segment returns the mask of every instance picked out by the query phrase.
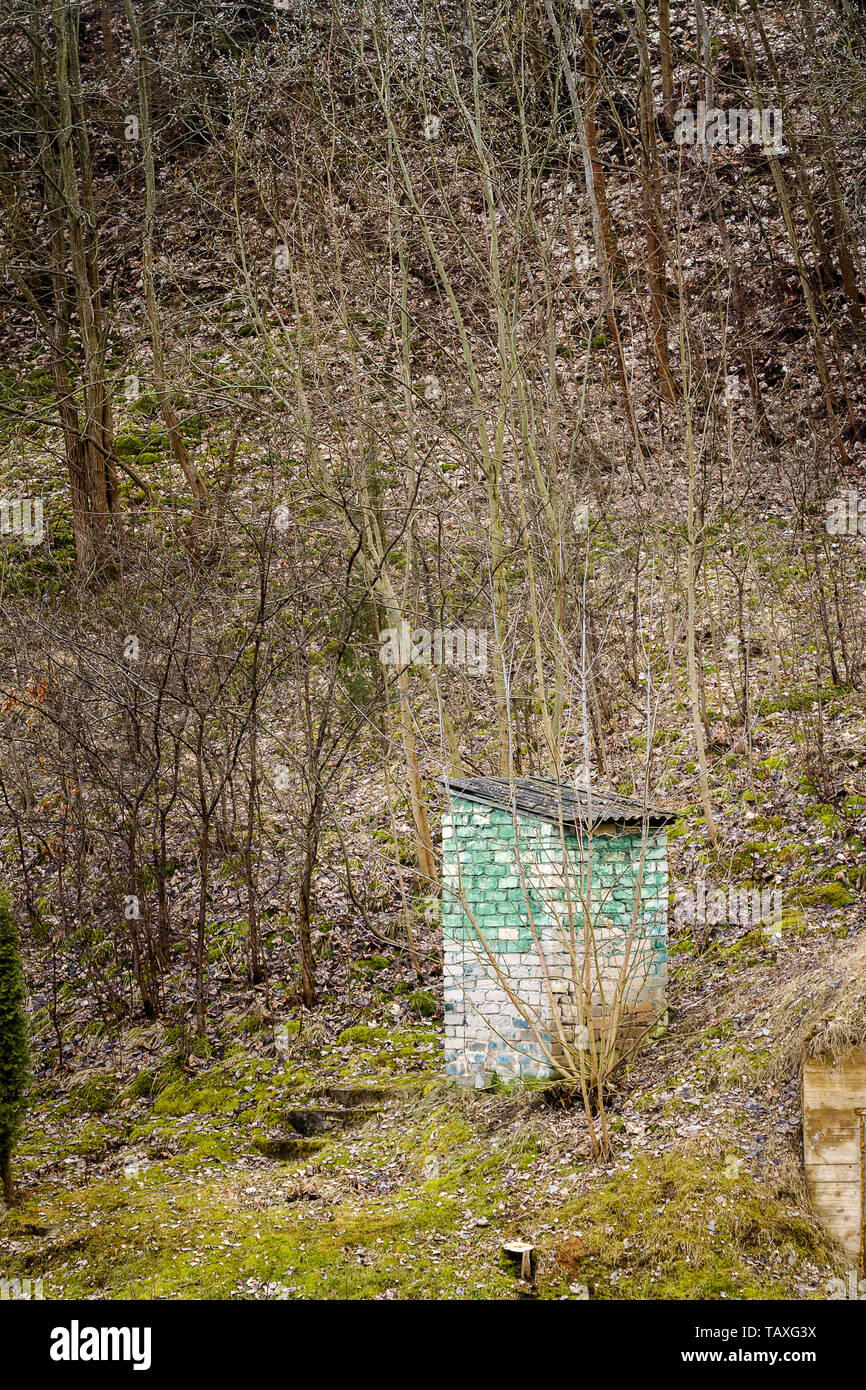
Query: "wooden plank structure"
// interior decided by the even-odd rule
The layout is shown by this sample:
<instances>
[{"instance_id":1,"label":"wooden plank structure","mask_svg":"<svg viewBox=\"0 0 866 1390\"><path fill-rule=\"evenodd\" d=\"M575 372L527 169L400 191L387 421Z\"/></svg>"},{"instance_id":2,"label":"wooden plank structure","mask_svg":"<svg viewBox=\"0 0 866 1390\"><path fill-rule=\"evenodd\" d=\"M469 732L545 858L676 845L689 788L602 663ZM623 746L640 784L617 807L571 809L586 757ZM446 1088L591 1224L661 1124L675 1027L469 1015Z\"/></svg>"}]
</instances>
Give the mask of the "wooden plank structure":
<instances>
[{"instance_id":1,"label":"wooden plank structure","mask_svg":"<svg viewBox=\"0 0 866 1390\"><path fill-rule=\"evenodd\" d=\"M814 1057L804 1063L802 1081L804 1162L807 1184L814 1211L863 1273L866 1256L866 1153L866 1046L852 1049L840 1058Z\"/></svg>"}]
</instances>

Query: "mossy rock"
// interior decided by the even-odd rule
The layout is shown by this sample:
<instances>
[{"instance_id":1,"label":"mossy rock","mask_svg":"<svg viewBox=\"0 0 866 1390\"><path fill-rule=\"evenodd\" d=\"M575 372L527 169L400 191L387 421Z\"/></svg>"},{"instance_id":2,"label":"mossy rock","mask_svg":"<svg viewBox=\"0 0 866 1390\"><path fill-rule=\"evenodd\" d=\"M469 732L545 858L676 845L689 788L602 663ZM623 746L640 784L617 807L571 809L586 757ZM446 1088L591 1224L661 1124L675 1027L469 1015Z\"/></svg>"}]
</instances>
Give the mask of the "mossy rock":
<instances>
[{"instance_id":1,"label":"mossy rock","mask_svg":"<svg viewBox=\"0 0 866 1390\"><path fill-rule=\"evenodd\" d=\"M863 891L866 887L866 864L848 866L845 871L845 880L851 888L857 891Z\"/></svg>"},{"instance_id":2,"label":"mossy rock","mask_svg":"<svg viewBox=\"0 0 866 1390\"><path fill-rule=\"evenodd\" d=\"M125 1095L132 1100L147 1098L155 1094L155 1087L157 1083L157 1071L150 1069L141 1069L126 1090Z\"/></svg>"},{"instance_id":3,"label":"mossy rock","mask_svg":"<svg viewBox=\"0 0 866 1390\"><path fill-rule=\"evenodd\" d=\"M351 963L349 973L351 977L357 977L382 971L391 965L392 961L381 955L366 956Z\"/></svg>"},{"instance_id":4,"label":"mossy rock","mask_svg":"<svg viewBox=\"0 0 866 1390\"><path fill-rule=\"evenodd\" d=\"M102 1114L109 1110L116 1101L119 1091L119 1085L116 1077L108 1074L92 1075L70 1088L66 1109L71 1114Z\"/></svg>"},{"instance_id":5,"label":"mossy rock","mask_svg":"<svg viewBox=\"0 0 866 1390\"><path fill-rule=\"evenodd\" d=\"M758 767L770 772L784 770L788 765L788 760L787 755L773 755L759 762Z\"/></svg>"},{"instance_id":6,"label":"mossy rock","mask_svg":"<svg viewBox=\"0 0 866 1390\"><path fill-rule=\"evenodd\" d=\"M183 1082L187 1076L178 1057L171 1057L155 1071L151 1091L151 1096L157 1096L170 1085L174 1083Z\"/></svg>"},{"instance_id":7,"label":"mossy rock","mask_svg":"<svg viewBox=\"0 0 866 1390\"><path fill-rule=\"evenodd\" d=\"M667 828L667 833L668 839L675 839L687 836L690 832L690 826L688 820L684 818L676 821Z\"/></svg>"},{"instance_id":8,"label":"mossy rock","mask_svg":"<svg viewBox=\"0 0 866 1390\"><path fill-rule=\"evenodd\" d=\"M433 1017L437 1011L437 1003L430 991L420 988L412 992L408 997L408 1001L413 1010L422 1017Z\"/></svg>"},{"instance_id":9,"label":"mossy rock","mask_svg":"<svg viewBox=\"0 0 866 1390\"><path fill-rule=\"evenodd\" d=\"M252 1012L245 1015L238 1020L237 1027L237 1032L246 1035L256 1035L267 1031L272 1025L265 1020L262 1015Z\"/></svg>"},{"instance_id":10,"label":"mossy rock","mask_svg":"<svg viewBox=\"0 0 866 1390\"><path fill-rule=\"evenodd\" d=\"M384 1041L388 1036L388 1029L363 1024L353 1026L342 1031L338 1036L337 1042L341 1045L349 1045L354 1043L366 1044Z\"/></svg>"},{"instance_id":11,"label":"mossy rock","mask_svg":"<svg viewBox=\"0 0 866 1390\"><path fill-rule=\"evenodd\" d=\"M780 815L772 816L758 816L750 823L752 830L756 831L771 832L778 832L784 829L786 825L786 821L784 817Z\"/></svg>"},{"instance_id":12,"label":"mossy rock","mask_svg":"<svg viewBox=\"0 0 866 1390\"><path fill-rule=\"evenodd\" d=\"M280 1032L284 1038L297 1038L301 1033L301 1022L298 1020L289 1020L280 1022L275 1025L275 1032Z\"/></svg>"},{"instance_id":13,"label":"mossy rock","mask_svg":"<svg viewBox=\"0 0 866 1390\"><path fill-rule=\"evenodd\" d=\"M695 946L694 938L688 934L683 936L679 936L670 940L668 946L668 956L671 957L688 954L694 950Z\"/></svg>"},{"instance_id":14,"label":"mossy rock","mask_svg":"<svg viewBox=\"0 0 866 1390\"><path fill-rule=\"evenodd\" d=\"M731 873L748 876L759 876L761 868L790 864L802 854L802 846L795 844L780 845L773 842L755 840L744 843L730 858Z\"/></svg>"},{"instance_id":15,"label":"mossy rock","mask_svg":"<svg viewBox=\"0 0 866 1390\"><path fill-rule=\"evenodd\" d=\"M805 809L804 813L807 817L819 820L825 826L830 827L834 826L839 818L833 806L826 803L818 803Z\"/></svg>"},{"instance_id":16,"label":"mossy rock","mask_svg":"<svg viewBox=\"0 0 866 1390\"><path fill-rule=\"evenodd\" d=\"M797 895L798 903L804 907L835 909L845 908L855 901L852 895L839 881L800 889Z\"/></svg>"},{"instance_id":17,"label":"mossy rock","mask_svg":"<svg viewBox=\"0 0 866 1390\"><path fill-rule=\"evenodd\" d=\"M193 1114L221 1114L230 1113L237 1107L239 1087L235 1084L220 1084L221 1077L206 1074L201 1077L188 1077L184 1074L180 1079L172 1081L161 1090L154 1105L154 1114L176 1117Z\"/></svg>"}]
</instances>

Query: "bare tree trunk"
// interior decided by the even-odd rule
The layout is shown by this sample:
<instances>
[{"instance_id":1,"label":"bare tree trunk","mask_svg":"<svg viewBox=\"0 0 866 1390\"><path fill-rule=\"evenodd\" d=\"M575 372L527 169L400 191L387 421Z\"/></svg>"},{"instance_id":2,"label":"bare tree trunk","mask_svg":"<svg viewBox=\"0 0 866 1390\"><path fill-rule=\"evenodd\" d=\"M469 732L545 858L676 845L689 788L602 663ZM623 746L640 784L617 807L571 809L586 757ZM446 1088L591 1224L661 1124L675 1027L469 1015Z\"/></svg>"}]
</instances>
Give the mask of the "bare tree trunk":
<instances>
[{"instance_id":1,"label":"bare tree trunk","mask_svg":"<svg viewBox=\"0 0 866 1390\"><path fill-rule=\"evenodd\" d=\"M96 563L102 563L109 555L112 524L116 519L118 501L110 411L105 385L105 337L102 321L95 208L92 193L92 169L80 89L77 40L77 15L61 0L51 0L56 49L55 77L59 114L57 138L60 189L68 239L71 270L83 356L84 427L81 438L91 533Z\"/></svg>"},{"instance_id":2,"label":"bare tree trunk","mask_svg":"<svg viewBox=\"0 0 866 1390\"><path fill-rule=\"evenodd\" d=\"M258 808L258 677L261 642L260 632L256 633L251 674L252 691L249 742L249 784L246 827L244 846L244 863L247 895L249 962L250 979L253 984L259 984L264 976L261 958L256 877L254 866L253 842Z\"/></svg>"},{"instance_id":3,"label":"bare tree trunk","mask_svg":"<svg viewBox=\"0 0 866 1390\"><path fill-rule=\"evenodd\" d=\"M110 409L105 388L105 339L101 319L96 221L89 147L86 134L77 58L77 25L62 5L54 4L56 104L49 94L41 29L41 7L30 3L29 32L33 99L39 120L37 161L45 213L52 308L49 314L14 256L9 257L8 270L39 326L48 346L50 368L67 460L77 565L86 574L107 555L109 520L119 530L115 461ZM70 382L69 341L73 303L78 308L84 416L82 425ZM7 235L15 242L21 208L1 155ZM21 260L26 264L32 257L32 246ZM78 190L78 169L81 173L81 196Z\"/></svg>"},{"instance_id":4,"label":"bare tree trunk","mask_svg":"<svg viewBox=\"0 0 866 1390\"><path fill-rule=\"evenodd\" d=\"M647 0L641 0L636 12L636 29L640 58L640 110L641 144L643 151L642 195L647 253L647 281L649 296L649 314L654 355L662 393L667 402L676 400L676 391L668 360L666 275L666 253L656 135L651 66L647 37Z\"/></svg>"},{"instance_id":5,"label":"bare tree trunk","mask_svg":"<svg viewBox=\"0 0 866 1390\"><path fill-rule=\"evenodd\" d=\"M209 501L207 491L196 466L190 458L170 396L166 378L163 338L154 274L154 236L156 217L156 187L148 75L149 59L142 42L141 32L130 0L124 0L124 8L132 36L137 62L140 135L141 139L145 185L145 202L142 250L142 276L153 355L155 392L172 451L191 490L194 510L197 514L207 508Z\"/></svg>"},{"instance_id":6,"label":"bare tree trunk","mask_svg":"<svg viewBox=\"0 0 866 1390\"><path fill-rule=\"evenodd\" d=\"M298 918L302 976L301 989L303 1004L308 1008L316 1007L317 999L315 980L315 963L311 932L312 884L318 837L317 819L319 814L319 798L317 792L306 829L305 859L298 890Z\"/></svg>"},{"instance_id":7,"label":"bare tree trunk","mask_svg":"<svg viewBox=\"0 0 866 1390\"><path fill-rule=\"evenodd\" d=\"M587 94L586 111L582 107L573 72L564 47L561 31L550 0L544 0L548 21L551 27L575 120L582 153L586 190L591 209L595 252L601 280L605 318L614 351L622 399L637 451L637 466L645 486L647 481L642 461L645 447L633 408L623 349L614 308L613 272L616 250L605 188L603 172L598 155L596 130L593 114L596 83L596 63L591 15L588 9L583 11Z\"/></svg>"},{"instance_id":8,"label":"bare tree trunk","mask_svg":"<svg viewBox=\"0 0 866 1390\"><path fill-rule=\"evenodd\" d=\"M415 829L420 872L429 883L435 883L437 877L436 864L432 848L432 841L418 760L409 693L408 675L401 669L397 678L401 736L409 782L409 797Z\"/></svg>"},{"instance_id":9,"label":"bare tree trunk","mask_svg":"<svg viewBox=\"0 0 866 1390\"><path fill-rule=\"evenodd\" d=\"M659 45L663 102L663 115L667 130L672 132L674 125L674 87L670 27L670 0L659 0L658 7L659 31Z\"/></svg>"},{"instance_id":10,"label":"bare tree trunk","mask_svg":"<svg viewBox=\"0 0 866 1390\"><path fill-rule=\"evenodd\" d=\"M195 966L196 978L196 1009L197 1031L200 1038L205 1036L206 1001L204 968L207 912L207 899L209 883L210 843L210 820L206 814L203 821L200 841L199 884L199 898L196 935Z\"/></svg>"},{"instance_id":11,"label":"bare tree trunk","mask_svg":"<svg viewBox=\"0 0 866 1390\"><path fill-rule=\"evenodd\" d=\"M842 463L847 464L849 459L836 414L824 340L814 294L805 263L795 222L785 174L777 154L768 148L766 152L778 198L788 239L794 258L801 289L808 313L811 328L816 367L822 390L830 433ZM749 58L749 80L754 102L760 101L756 79L756 62L751 32L746 26L746 35ZM760 32L764 34L762 22L755 0L748 0ZM704 14L702 0L696 0L696 7L699 17ZM765 49L770 44L763 38ZM706 29L705 16L703 22Z\"/></svg>"}]
</instances>

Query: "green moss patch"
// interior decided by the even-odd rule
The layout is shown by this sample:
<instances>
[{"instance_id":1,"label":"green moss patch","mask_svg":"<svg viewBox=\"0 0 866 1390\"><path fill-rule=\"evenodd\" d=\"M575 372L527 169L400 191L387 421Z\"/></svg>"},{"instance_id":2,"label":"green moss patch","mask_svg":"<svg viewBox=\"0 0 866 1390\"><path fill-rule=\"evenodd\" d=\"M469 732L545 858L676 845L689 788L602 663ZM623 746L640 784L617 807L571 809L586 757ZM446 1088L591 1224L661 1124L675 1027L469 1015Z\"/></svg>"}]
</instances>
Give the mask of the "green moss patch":
<instances>
[{"instance_id":1,"label":"green moss patch","mask_svg":"<svg viewBox=\"0 0 866 1390\"><path fill-rule=\"evenodd\" d=\"M849 905L854 901L853 896L843 884L838 882L831 882L798 889L797 898L800 905L804 907L839 909Z\"/></svg>"},{"instance_id":2,"label":"green moss patch","mask_svg":"<svg viewBox=\"0 0 866 1390\"><path fill-rule=\"evenodd\" d=\"M568 1209L569 1223L588 1248L579 1270L592 1298L645 1299L790 1298L790 1270L830 1258L829 1241L815 1221L797 1212L743 1172L740 1161L711 1164L697 1154L671 1153L655 1159L642 1154L628 1169L599 1184Z\"/></svg>"}]
</instances>

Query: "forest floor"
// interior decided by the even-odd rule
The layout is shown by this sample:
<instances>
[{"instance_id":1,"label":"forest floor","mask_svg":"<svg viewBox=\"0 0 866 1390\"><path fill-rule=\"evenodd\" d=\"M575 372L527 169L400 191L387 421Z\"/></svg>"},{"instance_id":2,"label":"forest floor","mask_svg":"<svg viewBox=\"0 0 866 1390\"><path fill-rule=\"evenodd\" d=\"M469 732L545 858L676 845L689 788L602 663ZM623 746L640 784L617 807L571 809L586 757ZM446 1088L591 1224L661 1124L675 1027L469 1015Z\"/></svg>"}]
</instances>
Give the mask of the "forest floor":
<instances>
[{"instance_id":1,"label":"forest floor","mask_svg":"<svg viewBox=\"0 0 866 1390\"><path fill-rule=\"evenodd\" d=\"M435 900L414 892L414 837L407 798L385 796L378 727L357 741L338 789L341 833L323 833L315 885L316 1011L298 1002L297 863L287 807L268 805L259 866L267 986L250 987L244 879L235 847L215 863L208 902L207 1036L194 1035L193 935L200 886L189 837L172 844L171 931L176 954L161 982L160 1021L142 1019L112 907L83 913L65 939L56 869L43 842L33 846L30 892L41 918L24 942L34 1081L15 1168L20 1204L0 1215L0 1278L41 1278L46 1298L487 1298L820 1299L847 1262L811 1213L803 1177L799 1069L810 1048L866 1041L866 703L854 687L821 683L823 639L809 609L823 586L856 668L860 642L845 584L862 586L861 535L833 534L830 552L847 563L815 580L800 529L822 500L821 391L798 269L769 162L756 150L716 149L723 210L748 289L748 329L776 442L758 436L745 386L716 393L728 370L727 309L720 313L717 213L705 196L706 162L664 142L670 217L688 255L676 269L714 380L706 411L703 586L719 585L717 622L696 625L720 849L709 849L698 790L679 594L691 482L672 428L669 441L634 295L623 288L623 333L638 422L656 442L642 511L622 452L626 428L599 319L606 281L582 264L589 212L554 160L533 219L555 265L556 407L549 410L554 480L560 447L569 505L591 503L595 606L608 629L609 783L625 796L649 783L680 810L671 838L670 1004L666 1030L617 1078L606 1101L612 1156L597 1159L581 1104L535 1087L464 1091L444 1080L440 944ZM269 208L254 164L238 184L235 146L201 132L160 170L159 276L174 404L191 458L243 527L270 514L276 497L308 496L293 400L295 337L311 365L315 425L337 499L355 491L352 397L363 376L365 421L395 451L371 475L393 515L403 514L404 395L395 389L394 244L378 102L365 119L350 79L342 140L332 147L338 103L294 107L294 56L280 70L249 69L252 114L276 152L291 151L297 216L286 215L287 243L300 247L299 274L276 275L274 233L286 210ZM452 311L415 228L405 247L416 330L409 346L417 395L430 478L411 566L389 533L395 589L414 571L437 570L444 600L413 600L413 614L488 624L463 600L487 586L486 491L475 464L474 416ZM159 526L192 512L154 391L139 254L142 210L138 152L96 144L104 280L115 300L104 366L112 386L117 453L166 499ZM0 370L0 468L6 493L44 498L45 544L21 549L12 592L64 625L79 603L66 476L53 423L54 389L29 311L4 317L6 362ZM502 372L486 284L490 222L470 145L447 111L437 158L426 134L407 155L466 316L485 400L498 410ZM647 672L664 667L655 729L648 736L628 575L612 562L643 565L641 529L656 526L676 639L650 640ZM840 381L836 407L858 488L866 447L858 425L866 392L835 271L805 254L826 306ZM619 107L609 102L599 146L622 264L644 267L643 186L621 157ZM779 889L785 903L780 929L678 919L675 892L703 880L728 890ZM497 765L492 685L441 672L467 776ZM434 774L442 773L439 708L413 672L413 713L428 739L422 770L435 826ZM788 13L762 15L777 50L793 109L804 89ZM492 73L491 115L508 195L516 134ZM742 633L744 611L773 618L738 657L720 653L726 624ZM508 488L513 596L520 594L524 525ZM140 487L122 478L128 531L153 524ZM839 176L854 207L862 160L839 135ZM534 1278L524 1282L501 1252L515 1238L535 1245ZM27 767L52 760L28 728L17 733ZM520 770L531 776L539 751L514 721ZM809 139L802 170L823 189L819 140ZM276 781L280 737L261 745L264 780ZM732 93L741 88L739 40L724 63ZM681 27L676 37L683 74L700 75ZM3 870L13 880L22 851L10 835ZM30 615L4 599L13 630ZM336 181L325 208L321 169ZM136 590L117 614L135 613Z\"/></svg>"},{"instance_id":2,"label":"forest floor","mask_svg":"<svg viewBox=\"0 0 866 1390\"><path fill-rule=\"evenodd\" d=\"M857 789L866 740L858 696L838 692L825 707L831 738L845 751L850 779L840 800L822 803L794 757L799 709L768 712L770 728L746 769L741 755L720 766L716 794L723 849L703 843L694 804L671 827L668 1029L617 1076L606 1105L613 1150L607 1163L594 1157L582 1104L536 1087L462 1090L443 1078L440 940L431 899L413 902L414 968L400 912L400 865L374 868L378 830L368 804L357 809L358 890L380 910L356 913L335 875L323 871L318 885L315 942L320 1003L312 1013L299 1007L297 942L291 919L271 908L262 922L269 983L252 992L245 976L246 929L229 862L214 878L209 943L207 1036L194 1035L185 903L195 892L194 866L180 864L171 883L178 925L175 962L163 981L164 1019L104 1018L99 991L64 956L58 986L45 951L27 962L34 1076L26 1128L15 1159L20 1205L0 1217L0 1276L41 1278L46 1298L823 1298L847 1261L811 1213L802 1168L800 1068L810 1049L861 1042L866 1011L866 949L862 910L866 857L866 800ZM779 888L785 908L773 932L752 924L691 922L678 911L679 892L703 878L709 884ZM532 1282L522 1281L501 1250L515 1238L531 1242L538 1253Z\"/></svg>"},{"instance_id":3,"label":"forest floor","mask_svg":"<svg viewBox=\"0 0 866 1390\"><path fill-rule=\"evenodd\" d=\"M552 1094L526 1088L467 1092L442 1078L442 1041L436 1020L353 1025L326 1042L322 1021L275 1023L276 1014L229 1020L223 1043L202 1057L179 1032L154 1023L128 1031L106 1067L92 1029L89 1062L39 1079L17 1167L22 1201L0 1223L0 1267L5 1275L42 1278L46 1298L822 1298L845 1263L810 1213L801 1175L797 1051L806 1015L814 1019L865 974L862 941L839 937L839 912L818 929L768 939L753 931L724 932L703 952L684 934L674 946L669 1030L622 1077L607 1106L614 1151L607 1164L593 1159L583 1110ZM504 1241L529 1239L538 1251L533 1282L524 1282L501 1254Z\"/></svg>"}]
</instances>

